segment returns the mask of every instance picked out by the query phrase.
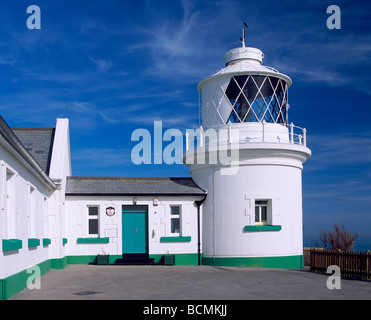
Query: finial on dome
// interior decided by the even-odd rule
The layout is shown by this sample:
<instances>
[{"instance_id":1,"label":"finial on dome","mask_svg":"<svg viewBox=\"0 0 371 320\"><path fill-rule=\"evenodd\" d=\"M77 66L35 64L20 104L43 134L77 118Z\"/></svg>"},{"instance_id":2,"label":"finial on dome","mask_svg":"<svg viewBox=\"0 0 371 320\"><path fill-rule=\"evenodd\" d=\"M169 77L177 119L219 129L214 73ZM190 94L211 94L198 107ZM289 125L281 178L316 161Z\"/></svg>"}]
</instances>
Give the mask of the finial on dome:
<instances>
[{"instance_id":1,"label":"finial on dome","mask_svg":"<svg viewBox=\"0 0 371 320\"><path fill-rule=\"evenodd\" d=\"M247 26L246 22L244 22L244 27L242 31L243 36L242 37L241 39L240 37L241 42L241 46L244 47L245 47L246 30L248 28L248 24Z\"/></svg>"}]
</instances>

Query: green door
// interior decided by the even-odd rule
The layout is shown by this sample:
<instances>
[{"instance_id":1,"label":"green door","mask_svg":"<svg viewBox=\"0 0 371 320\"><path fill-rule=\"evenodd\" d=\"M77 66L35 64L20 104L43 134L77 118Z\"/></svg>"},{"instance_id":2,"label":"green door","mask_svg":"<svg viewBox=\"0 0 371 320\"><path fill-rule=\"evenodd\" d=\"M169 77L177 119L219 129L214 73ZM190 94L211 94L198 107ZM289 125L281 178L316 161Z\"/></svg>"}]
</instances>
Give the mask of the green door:
<instances>
[{"instance_id":1,"label":"green door","mask_svg":"<svg viewBox=\"0 0 371 320\"><path fill-rule=\"evenodd\" d=\"M124 205L122 209L122 243L123 253L147 253L148 243L147 211L148 211L146 206L128 206Z\"/></svg>"}]
</instances>

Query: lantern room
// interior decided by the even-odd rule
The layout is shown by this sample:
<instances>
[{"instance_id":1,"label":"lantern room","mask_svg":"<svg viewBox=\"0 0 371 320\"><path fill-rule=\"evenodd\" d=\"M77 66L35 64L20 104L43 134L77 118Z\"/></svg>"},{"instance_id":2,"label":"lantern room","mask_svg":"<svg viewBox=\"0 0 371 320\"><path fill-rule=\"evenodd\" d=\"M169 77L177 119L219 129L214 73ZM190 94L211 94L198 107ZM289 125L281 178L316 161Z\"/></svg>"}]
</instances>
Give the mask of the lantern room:
<instances>
[{"instance_id":1,"label":"lantern room","mask_svg":"<svg viewBox=\"0 0 371 320\"><path fill-rule=\"evenodd\" d=\"M210 127L235 123L263 122L286 125L288 124L288 89L292 83L291 79L287 76L279 72L275 69L262 64L264 54L259 49L242 46L229 51L224 55L226 66L198 84L198 89L202 96L202 123L204 127Z\"/></svg>"}]
</instances>

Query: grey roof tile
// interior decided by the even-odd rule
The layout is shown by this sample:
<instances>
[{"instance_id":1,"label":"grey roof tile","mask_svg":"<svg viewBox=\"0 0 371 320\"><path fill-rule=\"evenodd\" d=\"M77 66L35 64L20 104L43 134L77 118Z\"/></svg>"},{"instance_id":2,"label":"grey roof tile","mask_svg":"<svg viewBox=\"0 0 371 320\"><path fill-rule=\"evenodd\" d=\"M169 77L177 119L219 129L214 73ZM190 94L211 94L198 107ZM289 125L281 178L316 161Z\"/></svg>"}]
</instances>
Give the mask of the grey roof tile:
<instances>
[{"instance_id":1,"label":"grey roof tile","mask_svg":"<svg viewBox=\"0 0 371 320\"><path fill-rule=\"evenodd\" d=\"M205 191L198 187L192 179L187 177L177 178L163 178L151 177L147 178L137 177L68 177L66 187L66 195L161 195L206 195Z\"/></svg>"},{"instance_id":2,"label":"grey roof tile","mask_svg":"<svg viewBox=\"0 0 371 320\"><path fill-rule=\"evenodd\" d=\"M0 114L0 136L24 159L32 168L52 189L56 189L57 187L53 181L49 177L45 171L37 160L34 156L29 150L33 141L24 141L28 144L27 148L11 128L8 125ZM44 149L37 149L38 151L42 151Z\"/></svg>"},{"instance_id":3,"label":"grey roof tile","mask_svg":"<svg viewBox=\"0 0 371 320\"><path fill-rule=\"evenodd\" d=\"M55 128L12 128L12 130L25 147L26 149L33 157L44 171L47 174L49 174L50 164L55 132Z\"/></svg>"}]
</instances>

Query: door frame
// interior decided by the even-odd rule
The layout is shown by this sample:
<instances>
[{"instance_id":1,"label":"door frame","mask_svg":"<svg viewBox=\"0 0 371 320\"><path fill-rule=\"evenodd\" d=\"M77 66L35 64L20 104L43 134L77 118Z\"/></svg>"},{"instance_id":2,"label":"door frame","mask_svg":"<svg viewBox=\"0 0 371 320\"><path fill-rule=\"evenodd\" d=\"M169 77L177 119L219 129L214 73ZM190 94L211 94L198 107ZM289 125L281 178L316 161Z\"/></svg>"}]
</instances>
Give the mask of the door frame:
<instances>
[{"instance_id":1,"label":"door frame","mask_svg":"<svg viewBox=\"0 0 371 320\"><path fill-rule=\"evenodd\" d=\"M122 238L121 236L122 250L122 254L129 254L126 252L124 252L124 222L124 215L125 213L134 212L144 212L145 224L144 237L145 251L144 253L148 254L149 248L149 237L148 232L149 228L148 223L148 205L122 205L121 209L121 218L122 218L121 222ZM134 253L138 253L139 252L134 252Z\"/></svg>"}]
</instances>

